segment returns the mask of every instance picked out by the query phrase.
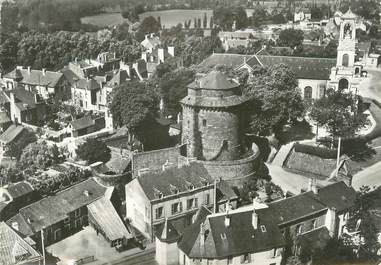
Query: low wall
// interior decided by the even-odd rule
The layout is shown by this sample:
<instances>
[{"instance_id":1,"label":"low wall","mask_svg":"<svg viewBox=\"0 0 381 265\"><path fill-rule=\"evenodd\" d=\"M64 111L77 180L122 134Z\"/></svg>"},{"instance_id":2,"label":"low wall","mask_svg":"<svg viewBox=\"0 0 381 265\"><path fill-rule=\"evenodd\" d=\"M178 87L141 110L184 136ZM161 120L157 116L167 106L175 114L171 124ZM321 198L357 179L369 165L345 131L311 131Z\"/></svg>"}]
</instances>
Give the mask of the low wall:
<instances>
[{"instance_id":1,"label":"low wall","mask_svg":"<svg viewBox=\"0 0 381 265\"><path fill-rule=\"evenodd\" d=\"M242 186L255 173L259 165L260 160L259 156L259 152L258 152L246 158L238 160L230 161L196 161L204 165L211 177L215 179L221 179L227 182L231 186Z\"/></svg>"}]
</instances>

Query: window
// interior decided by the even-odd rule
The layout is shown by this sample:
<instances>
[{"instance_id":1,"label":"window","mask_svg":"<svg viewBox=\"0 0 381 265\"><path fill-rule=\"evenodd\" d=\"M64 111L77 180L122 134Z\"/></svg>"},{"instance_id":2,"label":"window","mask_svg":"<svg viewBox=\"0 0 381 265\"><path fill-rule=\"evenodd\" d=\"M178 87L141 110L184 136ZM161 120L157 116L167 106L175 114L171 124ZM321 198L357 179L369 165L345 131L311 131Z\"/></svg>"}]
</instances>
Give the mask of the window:
<instances>
[{"instance_id":1,"label":"window","mask_svg":"<svg viewBox=\"0 0 381 265\"><path fill-rule=\"evenodd\" d=\"M205 193L204 204L209 205L210 203L210 194L206 194Z\"/></svg>"},{"instance_id":2,"label":"window","mask_svg":"<svg viewBox=\"0 0 381 265\"><path fill-rule=\"evenodd\" d=\"M172 204L171 209L172 215L175 214L182 212L182 204L183 203L180 202Z\"/></svg>"},{"instance_id":3,"label":"window","mask_svg":"<svg viewBox=\"0 0 381 265\"><path fill-rule=\"evenodd\" d=\"M162 218L163 216L163 207L159 207L155 209L155 218L158 219Z\"/></svg>"},{"instance_id":4,"label":"window","mask_svg":"<svg viewBox=\"0 0 381 265\"><path fill-rule=\"evenodd\" d=\"M64 224L66 224L70 222L70 218L69 217L65 219L64 220Z\"/></svg>"},{"instance_id":5,"label":"window","mask_svg":"<svg viewBox=\"0 0 381 265\"><path fill-rule=\"evenodd\" d=\"M74 211L76 212L74 213L75 215L75 217L79 217L81 213L81 209L80 208Z\"/></svg>"},{"instance_id":6,"label":"window","mask_svg":"<svg viewBox=\"0 0 381 265\"><path fill-rule=\"evenodd\" d=\"M204 127L208 124L207 123L206 119L203 119L202 123Z\"/></svg>"},{"instance_id":7,"label":"window","mask_svg":"<svg viewBox=\"0 0 381 265\"><path fill-rule=\"evenodd\" d=\"M233 264L233 256L232 258L231 256L227 258L227 264L230 265L228 264Z\"/></svg>"},{"instance_id":8,"label":"window","mask_svg":"<svg viewBox=\"0 0 381 265\"><path fill-rule=\"evenodd\" d=\"M312 95L313 91L311 86L306 86L304 89L304 99L306 100L310 100L312 99Z\"/></svg>"},{"instance_id":9,"label":"window","mask_svg":"<svg viewBox=\"0 0 381 265\"><path fill-rule=\"evenodd\" d=\"M76 229L82 228L80 227L82 226L81 219L76 219L75 222L74 226L75 226Z\"/></svg>"},{"instance_id":10,"label":"window","mask_svg":"<svg viewBox=\"0 0 381 265\"><path fill-rule=\"evenodd\" d=\"M267 232L266 227L263 225L260 226L262 232L264 233Z\"/></svg>"},{"instance_id":11,"label":"window","mask_svg":"<svg viewBox=\"0 0 381 265\"><path fill-rule=\"evenodd\" d=\"M61 230L62 229L57 229L56 231L55 229L54 238L55 242L56 241L60 240L62 235Z\"/></svg>"},{"instance_id":12,"label":"window","mask_svg":"<svg viewBox=\"0 0 381 265\"><path fill-rule=\"evenodd\" d=\"M193 208L197 208L198 206L198 198L191 198L193 199L188 199L187 202L187 210L189 210Z\"/></svg>"},{"instance_id":13,"label":"window","mask_svg":"<svg viewBox=\"0 0 381 265\"><path fill-rule=\"evenodd\" d=\"M241 264L249 263L250 261L250 255L251 254L247 253L242 256L241 257Z\"/></svg>"},{"instance_id":14,"label":"window","mask_svg":"<svg viewBox=\"0 0 381 265\"><path fill-rule=\"evenodd\" d=\"M316 219L312 221L312 229L315 229L317 226L317 220Z\"/></svg>"},{"instance_id":15,"label":"window","mask_svg":"<svg viewBox=\"0 0 381 265\"><path fill-rule=\"evenodd\" d=\"M297 225L296 230L296 234L298 235L302 233L302 227L303 229L302 225Z\"/></svg>"}]
</instances>

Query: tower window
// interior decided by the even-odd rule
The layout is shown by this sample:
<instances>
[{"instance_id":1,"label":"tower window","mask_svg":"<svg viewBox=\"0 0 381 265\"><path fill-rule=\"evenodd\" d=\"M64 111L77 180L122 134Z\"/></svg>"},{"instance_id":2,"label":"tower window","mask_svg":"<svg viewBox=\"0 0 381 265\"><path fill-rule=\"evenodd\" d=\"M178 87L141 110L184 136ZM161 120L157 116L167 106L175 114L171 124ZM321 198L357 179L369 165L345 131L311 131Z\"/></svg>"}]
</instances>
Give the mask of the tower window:
<instances>
[{"instance_id":1,"label":"tower window","mask_svg":"<svg viewBox=\"0 0 381 265\"><path fill-rule=\"evenodd\" d=\"M207 123L206 119L203 119L202 123L204 127L208 124Z\"/></svg>"}]
</instances>

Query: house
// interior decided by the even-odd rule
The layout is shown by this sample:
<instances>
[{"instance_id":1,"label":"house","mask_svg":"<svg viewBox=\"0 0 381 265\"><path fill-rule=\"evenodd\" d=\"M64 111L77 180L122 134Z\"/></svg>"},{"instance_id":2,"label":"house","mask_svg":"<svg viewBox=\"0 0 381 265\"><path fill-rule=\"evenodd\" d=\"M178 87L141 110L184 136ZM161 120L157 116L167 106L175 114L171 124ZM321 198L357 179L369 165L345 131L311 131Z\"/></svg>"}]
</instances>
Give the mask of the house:
<instances>
[{"instance_id":1,"label":"house","mask_svg":"<svg viewBox=\"0 0 381 265\"><path fill-rule=\"evenodd\" d=\"M70 99L70 87L67 81L62 73L58 72L50 71L45 70L47 69L37 70L31 69L30 67L24 68L21 66L17 66L13 71L3 76L3 82L8 90L13 90L19 88L21 88L27 91L37 93L44 99L47 99L53 96L54 97L60 100L66 100Z\"/></svg>"},{"instance_id":2,"label":"house","mask_svg":"<svg viewBox=\"0 0 381 265\"><path fill-rule=\"evenodd\" d=\"M37 250L33 248L27 240L25 240L16 232L9 226L6 223L2 222L0 224L0 264L12 265L25 264L34 265L38 265L42 261L43 257Z\"/></svg>"},{"instance_id":3,"label":"house","mask_svg":"<svg viewBox=\"0 0 381 265\"><path fill-rule=\"evenodd\" d=\"M175 51L174 47L170 46L166 49L159 47L157 47L151 50L148 50L144 52L142 52L141 58L146 64L148 78L152 76L156 70L157 66L160 64L168 61L171 60L171 62L175 64L176 68L179 68L183 66L183 62L181 58L176 58L175 55Z\"/></svg>"},{"instance_id":4,"label":"house","mask_svg":"<svg viewBox=\"0 0 381 265\"><path fill-rule=\"evenodd\" d=\"M210 263L217 264L249 264L280 265L282 260L282 252L286 244L281 232L275 219L272 210L268 208L257 209L253 206L248 209L244 210L239 209L215 214L209 214L198 219L183 232L181 238L178 242L178 264L185 265Z\"/></svg>"},{"instance_id":5,"label":"house","mask_svg":"<svg viewBox=\"0 0 381 265\"><path fill-rule=\"evenodd\" d=\"M28 134L30 133L28 131L24 126L20 125L11 125L7 130L0 135L0 147L2 152L6 152L11 144L16 143Z\"/></svg>"},{"instance_id":6,"label":"house","mask_svg":"<svg viewBox=\"0 0 381 265\"><path fill-rule=\"evenodd\" d=\"M348 186L343 182L336 183L320 188L318 188L314 182L310 181L309 187L308 191L298 195L270 203L268 206L274 214L277 219L278 225L285 237L289 237L293 243L293 252L298 253L302 247L302 243L308 241L306 238L315 237L317 233L320 238L340 238L345 231L346 225L349 218L349 212L354 207L356 198L356 193L354 189Z\"/></svg>"},{"instance_id":7,"label":"house","mask_svg":"<svg viewBox=\"0 0 381 265\"><path fill-rule=\"evenodd\" d=\"M18 88L6 92L9 94L10 102L10 117L13 123L25 123L33 125L38 125L44 122L47 114L46 111L46 104L39 95L39 94L22 89Z\"/></svg>"},{"instance_id":8,"label":"house","mask_svg":"<svg viewBox=\"0 0 381 265\"><path fill-rule=\"evenodd\" d=\"M6 220L10 217L17 213L17 209L19 209L35 201L39 200L41 196L38 193L29 182L25 181L20 182L8 184L0 188L0 203L6 205L7 211L0 211L0 220Z\"/></svg>"},{"instance_id":9,"label":"house","mask_svg":"<svg viewBox=\"0 0 381 265\"><path fill-rule=\"evenodd\" d=\"M103 117L93 118L90 116L86 116L72 121L69 125L69 129L71 132L71 137L78 137L95 132L103 128L105 128L105 118Z\"/></svg>"},{"instance_id":10,"label":"house","mask_svg":"<svg viewBox=\"0 0 381 265\"><path fill-rule=\"evenodd\" d=\"M131 225L147 238L153 240L156 230L156 226L162 224L167 219L180 231L191 223L198 208L203 205L211 208L215 203L217 185L210 176L204 166L198 163L192 163L188 166L169 168L165 169L165 164L162 172L150 172L137 177L125 186L126 196L126 217Z\"/></svg>"},{"instance_id":11,"label":"house","mask_svg":"<svg viewBox=\"0 0 381 265\"><path fill-rule=\"evenodd\" d=\"M300 8L299 10L295 11L294 16L294 22L310 21L311 19L311 11L309 9L305 8Z\"/></svg>"},{"instance_id":12,"label":"house","mask_svg":"<svg viewBox=\"0 0 381 265\"><path fill-rule=\"evenodd\" d=\"M222 45L222 46L226 52L227 51L232 48L236 48L240 46L242 46L246 48L250 46L255 40L251 32L242 31L238 31L230 32L221 31L220 33L219 31L219 37L221 41Z\"/></svg>"},{"instance_id":13,"label":"house","mask_svg":"<svg viewBox=\"0 0 381 265\"><path fill-rule=\"evenodd\" d=\"M18 233L25 237L30 237L35 241L40 249L41 234L44 235L45 246L48 246L76 233L81 230L84 226L90 225L100 232L111 245L115 246L126 243L132 236L126 229L112 205L104 200L110 200L114 188L107 188L91 178L66 189L21 208L18 213L7 221L7 224L13 225L18 228Z\"/></svg>"},{"instance_id":14,"label":"house","mask_svg":"<svg viewBox=\"0 0 381 265\"><path fill-rule=\"evenodd\" d=\"M152 33L152 34L145 35L145 39L141 42L141 45L145 50L150 52L150 53L156 48L161 45L161 42L159 37Z\"/></svg>"}]
</instances>

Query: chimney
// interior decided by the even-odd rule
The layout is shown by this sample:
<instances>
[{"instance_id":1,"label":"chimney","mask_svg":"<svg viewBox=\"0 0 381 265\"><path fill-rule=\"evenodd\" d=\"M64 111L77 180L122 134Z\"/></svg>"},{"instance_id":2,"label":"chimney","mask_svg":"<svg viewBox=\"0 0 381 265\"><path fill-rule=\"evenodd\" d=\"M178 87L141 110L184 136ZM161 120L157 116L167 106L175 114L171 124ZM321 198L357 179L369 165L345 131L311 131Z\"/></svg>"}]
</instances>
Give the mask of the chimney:
<instances>
[{"instance_id":1,"label":"chimney","mask_svg":"<svg viewBox=\"0 0 381 265\"><path fill-rule=\"evenodd\" d=\"M168 53L172 56L174 57L175 55L175 50L174 46L169 46L168 49Z\"/></svg>"},{"instance_id":2,"label":"chimney","mask_svg":"<svg viewBox=\"0 0 381 265\"><path fill-rule=\"evenodd\" d=\"M83 192L84 196L89 197L89 191L88 190L84 190Z\"/></svg>"},{"instance_id":3,"label":"chimney","mask_svg":"<svg viewBox=\"0 0 381 265\"><path fill-rule=\"evenodd\" d=\"M29 65L27 69L29 76L31 73L31 67Z\"/></svg>"},{"instance_id":4,"label":"chimney","mask_svg":"<svg viewBox=\"0 0 381 265\"><path fill-rule=\"evenodd\" d=\"M205 232L203 223L201 223L200 226L200 242L201 248L204 248L205 242Z\"/></svg>"},{"instance_id":5,"label":"chimney","mask_svg":"<svg viewBox=\"0 0 381 265\"><path fill-rule=\"evenodd\" d=\"M38 103L39 101L38 95L36 92L34 95L34 99L35 103Z\"/></svg>"},{"instance_id":6,"label":"chimney","mask_svg":"<svg viewBox=\"0 0 381 265\"><path fill-rule=\"evenodd\" d=\"M19 231L19 224L16 222L12 222L12 224L11 224L13 229L17 231Z\"/></svg>"},{"instance_id":7,"label":"chimney","mask_svg":"<svg viewBox=\"0 0 381 265\"><path fill-rule=\"evenodd\" d=\"M46 74L46 69L44 68L43 67L42 72L43 76L47 75Z\"/></svg>"},{"instance_id":8,"label":"chimney","mask_svg":"<svg viewBox=\"0 0 381 265\"><path fill-rule=\"evenodd\" d=\"M177 116L177 123L180 124L181 120L181 113L178 113Z\"/></svg>"},{"instance_id":9,"label":"chimney","mask_svg":"<svg viewBox=\"0 0 381 265\"><path fill-rule=\"evenodd\" d=\"M143 59L146 63L147 61L147 53L146 52L142 52L141 59Z\"/></svg>"},{"instance_id":10,"label":"chimney","mask_svg":"<svg viewBox=\"0 0 381 265\"><path fill-rule=\"evenodd\" d=\"M308 191L312 191L314 194L318 194L318 190L316 182L316 179L312 178L310 178L309 181Z\"/></svg>"},{"instance_id":11,"label":"chimney","mask_svg":"<svg viewBox=\"0 0 381 265\"><path fill-rule=\"evenodd\" d=\"M150 34L150 38L152 38L156 35L153 33L152 33Z\"/></svg>"},{"instance_id":12,"label":"chimney","mask_svg":"<svg viewBox=\"0 0 381 265\"><path fill-rule=\"evenodd\" d=\"M252 215L252 225L255 230L258 228L258 214L256 212L254 207Z\"/></svg>"},{"instance_id":13,"label":"chimney","mask_svg":"<svg viewBox=\"0 0 381 265\"><path fill-rule=\"evenodd\" d=\"M325 225L328 229L329 233L331 237L334 237L336 233L336 229L337 215L336 208L334 207L329 209L326 216Z\"/></svg>"},{"instance_id":14,"label":"chimney","mask_svg":"<svg viewBox=\"0 0 381 265\"><path fill-rule=\"evenodd\" d=\"M164 63L165 58L164 57L164 49L162 48L158 48L158 63Z\"/></svg>"},{"instance_id":15,"label":"chimney","mask_svg":"<svg viewBox=\"0 0 381 265\"><path fill-rule=\"evenodd\" d=\"M78 62L78 58L76 56L74 61L75 61L76 64Z\"/></svg>"},{"instance_id":16,"label":"chimney","mask_svg":"<svg viewBox=\"0 0 381 265\"><path fill-rule=\"evenodd\" d=\"M225 227L229 227L230 226L230 222L231 220L229 214L229 202L226 206L226 210L225 219L224 221Z\"/></svg>"},{"instance_id":17,"label":"chimney","mask_svg":"<svg viewBox=\"0 0 381 265\"><path fill-rule=\"evenodd\" d=\"M149 36L147 33L145 36L145 40L148 40Z\"/></svg>"}]
</instances>

